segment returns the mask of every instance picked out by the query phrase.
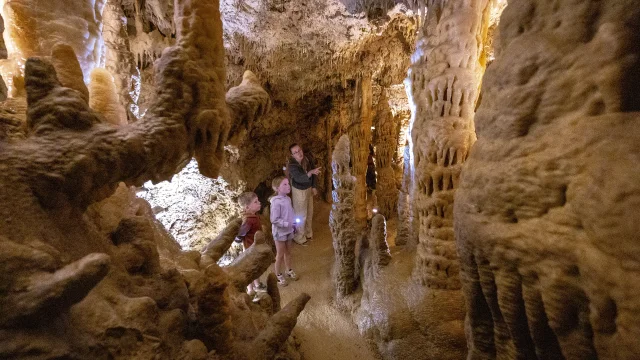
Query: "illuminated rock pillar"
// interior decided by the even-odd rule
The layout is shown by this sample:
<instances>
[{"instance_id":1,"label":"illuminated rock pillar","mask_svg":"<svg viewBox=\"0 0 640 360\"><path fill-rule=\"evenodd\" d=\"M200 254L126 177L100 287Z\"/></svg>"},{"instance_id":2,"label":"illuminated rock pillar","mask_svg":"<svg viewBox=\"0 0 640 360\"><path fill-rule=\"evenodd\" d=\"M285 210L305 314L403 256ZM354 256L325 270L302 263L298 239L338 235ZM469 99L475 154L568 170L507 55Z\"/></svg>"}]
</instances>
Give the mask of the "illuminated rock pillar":
<instances>
[{"instance_id":1,"label":"illuminated rock pillar","mask_svg":"<svg viewBox=\"0 0 640 360\"><path fill-rule=\"evenodd\" d=\"M102 13L104 6L104 0L65 0L63 5L59 1L39 0L30 0L14 1L0 0L0 7L2 16L5 22L5 32L4 37L9 55L19 68L23 67L26 59L33 56L49 56L53 47L57 43L64 43L70 45L77 56L85 78L85 82L88 82L91 70L102 63ZM3 73L4 78L22 75L14 73L8 76Z\"/></svg>"},{"instance_id":2,"label":"illuminated rock pillar","mask_svg":"<svg viewBox=\"0 0 640 360\"><path fill-rule=\"evenodd\" d=\"M440 1L428 1L426 18L423 27L423 36L418 42L417 49L413 56L408 78L410 96L415 110L411 133L415 171L413 175L412 190L414 221L417 221L419 242L413 275L416 280L432 288L449 289L459 289L459 263L454 239L453 224L453 200L461 169L471 146L476 139L473 118L485 66L483 39L489 26L489 0Z\"/></svg>"}]
</instances>

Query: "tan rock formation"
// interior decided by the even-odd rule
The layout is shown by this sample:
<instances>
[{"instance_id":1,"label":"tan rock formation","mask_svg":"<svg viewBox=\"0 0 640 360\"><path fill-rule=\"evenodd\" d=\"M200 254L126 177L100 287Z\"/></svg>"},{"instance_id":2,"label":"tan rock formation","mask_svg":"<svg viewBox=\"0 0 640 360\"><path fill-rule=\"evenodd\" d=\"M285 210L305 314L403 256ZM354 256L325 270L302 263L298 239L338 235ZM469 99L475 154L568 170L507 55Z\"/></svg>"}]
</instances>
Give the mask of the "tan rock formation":
<instances>
[{"instance_id":1,"label":"tan rock formation","mask_svg":"<svg viewBox=\"0 0 640 360\"><path fill-rule=\"evenodd\" d=\"M103 29L102 34L105 47L105 68L114 76L116 89L120 104L125 107L126 111L131 112L132 119L140 117L138 109L137 102L139 95L140 79L140 75L139 71L136 67L135 59L131 49L127 27L127 19L120 0L107 0L103 12ZM166 3L172 3L170 0Z\"/></svg>"},{"instance_id":2,"label":"tan rock formation","mask_svg":"<svg viewBox=\"0 0 640 360\"><path fill-rule=\"evenodd\" d=\"M372 92L372 84L370 76L364 75L356 80L355 94L351 111L351 123L348 130L349 138L349 144L351 152L351 169L355 178L354 209L355 220L357 224L359 232L365 230L367 217L367 187L365 178L367 167L367 162L371 140L371 129L373 117Z\"/></svg>"},{"instance_id":3,"label":"tan rock formation","mask_svg":"<svg viewBox=\"0 0 640 360\"><path fill-rule=\"evenodd\" d=\"M75 90L81 93L83 99L88 102L89 100L89 91L84 82L84 76L77 57L72 47L64 43L56 43L51 50L51 62L56 72L57 77L63 87L67 87Z\"/></svg>"},{"instance_id":4,"label":"tan rock formation","mask_svg":"<svg viewBox=\"0 0 640 360\"><path fill-rule=\"evenodd\" d=\"M89 91L90 95L89 104L92 109L102 114L107 122L115 126L127 124L127 117L125 109L120 103L116 87L114 83L113 77L110 72L105 69L97 68L91 72L90 78Z\"/></svg>"},{"instance_id":5,"label":"tan rock formation","mask_svg":"<svg viewBox=\"0 0 640 360\"><path fill-rule=\"evenodd\" d=\"M412 193L416 216L413 220L419 225L419 241L414 276L416 280L432 288L459 289L460 285L458 277L459 267L453 232L453 197L462 165L475 139L473 120L475 107L485 63L483 56L483 38L489 23L489 2L485 0L472 0L463 2L430 1L423 30L425 38L420 39L408 76L409 88L415 107L412 134L414 170L415 168Z\"/></svg>"},{"instance_id":6,"label":"tan rock formation","mask_svg":"<svg viewBox=\"0 0 640 360\"><path fill-rule=\"evenodd\" d=\"M397 150L398 124L397 124L389 106L386 90L383 88L376 107L375 125L376 141L376 166L377 178L376 193L378 212L388 219L393 217L397 214L398 194L395 171L393 167L394 156Z\"/></svg>"},{"instance_id":7,"label":"tan rock formation","mask_svg":"<svg viewBox=\"0 0 640 360\"><path fill-rule=\"evenodd\" d=\"M333 245L336 258L332 275L338 298L342 298L354 291L357 282L355 251L356 242L358 234L354 221L354 199L355 179L351 174L349 168L350 156L349 139L346 135L342 135L335 147L332 156L333 183L334 187L332 209L330 215L329 223L333 239Z\"/></svg>"},{"instance_id":8,"label":"tan rock formation","mask_svg":"<svg viewBox=\"0 0 640 360\"><path fill-rule=\"evenodd\" d=\"M462 266L461 276L468 309L469 359L519 358L542 359L635 359L640 350L640 313L638 309L640 250L638 239L639 149L640 92L637 85L640 78L640 8L635 1L581 1L575 2L525 1L510 2L500 21L497 59L488 69L483 85L483 100L476 117L478 140L463 170L455 202L455 230Z\"/></svg>"},{"instance_id":9,"label":"tan rock formation","mask_svg":"<svg viewBox=\"0 0 640 360\"><path fill-rule=\"evenodd\" d=\"M0 358L142 358L197 359L213 358L256 359L275 357L282 350L285 357L297 357L290 341L284 344L309 297L304 294L270 318L277 305L270 297L268 312L261 304L253 304L246 294L229 285L235 278L215 264L203 267L198 252L181 252L179 246L153 217L153 209L143 200L137 199L123 183L139 185L148 180L157 181L170 178L196 153L202 173L212 176L217 174L229 127L220 79L224 79L222 48L221 22L215 1L176 1L177 46L166 50L158 62L156 97L145 118L137 122L115 128L101 122L101 116L90 108L80 92L61 85L53 66L43 59L31 58L26 61L27 123L31 132L24 138L16 137L0 143L0 255ZM235 269L248 269L246 258L235 263ZM262 261L253 272L265 271L270 261Z\"/></svg>"},{"instance_id":10,"label":"tan rock formation","mask_svg":"<svg viewBox=\"0 0 640 360\"><path fill-rule=\"evenodd\" d=\"M384 216L381 214L377 214L372 219L371 231L369 238L369 244L371 251L372 266L377 269L382 266L386 266L391 260L387 239L386 222Z\"/></svg>"},{"instance_id":11,"label":"tan rock formation","mask_svg":"<svg viewBox=\"0 0 640 360\"><path fill-rule=\"evenodd\" d=\"M411 149L409 145L405 145L404 158L402 182L398 194L398 223L396 239L395 241L396 245L417 245L417 231L413 229L415 228L417 223L413 221L413 203L410 197L412 173Z\"/></svg>"},{"instance_id":12,"label":"tan rock formation","mask_svg":"<svg viewBox=\"0 0 640 360\"><path fill-rule=\"evenodd\" d=\"M19 65L24 66L25 59L34 56L48 56L56 43L66 43L72 47L78 59L86 81L91 70L100 64L102 53L102 10L104 6L104 0L63 0L65 2L33 0L13 1L1 0L0 5L1 12L5 23L6 39L10 39L7 48L10 58L15 60Z\"/></svg>"}]
</instances>

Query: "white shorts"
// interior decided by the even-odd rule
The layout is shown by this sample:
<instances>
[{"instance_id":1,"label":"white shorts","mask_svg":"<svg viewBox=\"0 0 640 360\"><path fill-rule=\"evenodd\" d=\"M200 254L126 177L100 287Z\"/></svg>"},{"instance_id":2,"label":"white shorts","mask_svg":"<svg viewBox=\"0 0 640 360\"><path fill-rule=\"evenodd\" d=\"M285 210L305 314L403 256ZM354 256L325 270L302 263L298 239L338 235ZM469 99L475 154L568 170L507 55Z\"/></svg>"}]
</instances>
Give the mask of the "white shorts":
<instances>
[{"instance_id":1,"label":"white shorts","mask_svg":"<svg viewBox=\"0 0 640 360\"><path fill-rule=\"evenodd\" d=\"M292 240L294 237L294 232L287 234L276 237L274 237L274 240L279 241L283 241Z\"/></svg>"}]
</instances>

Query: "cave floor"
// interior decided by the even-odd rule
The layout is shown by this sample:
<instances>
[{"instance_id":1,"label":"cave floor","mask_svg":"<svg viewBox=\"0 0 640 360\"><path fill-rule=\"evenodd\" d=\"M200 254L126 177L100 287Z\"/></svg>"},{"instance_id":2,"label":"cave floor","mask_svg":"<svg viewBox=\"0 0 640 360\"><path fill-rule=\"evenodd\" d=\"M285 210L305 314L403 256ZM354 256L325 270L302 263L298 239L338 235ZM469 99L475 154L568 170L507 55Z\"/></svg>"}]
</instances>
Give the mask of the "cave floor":
<instances>
[{"instance_id":1,"label":"cave floor","mask_svg":"<svg viewBox=\"0 0 640 360\"><path fill-rule=\"evenodd\" d=\"M302 292L309 293L311 299L299 317L294 333L300 342L300 350L305 360L356 360L380 359L366 339L362 337L349 315L341 312L333 306L334 291L332 286L330 273L334 258L331 234L328 224L328 220L331 206L323 201L316 200L314 206L314 214L313 221L314 237L308 246L295 245L293 251L294 268L300 279L284 287L280 287L281 298L283 306Z\"/></svg>"}]
</instances>

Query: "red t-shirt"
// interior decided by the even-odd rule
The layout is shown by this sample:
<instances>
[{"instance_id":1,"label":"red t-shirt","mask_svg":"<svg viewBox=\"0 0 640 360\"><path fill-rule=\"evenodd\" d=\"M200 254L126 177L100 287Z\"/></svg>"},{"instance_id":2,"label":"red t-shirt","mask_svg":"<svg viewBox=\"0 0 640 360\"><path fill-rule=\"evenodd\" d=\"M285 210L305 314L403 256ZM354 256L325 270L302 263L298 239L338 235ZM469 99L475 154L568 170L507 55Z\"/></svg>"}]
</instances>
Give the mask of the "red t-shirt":
<instances>
[{"instance_id":1,"label":"red t-shirt","mask_svg":"<svg viewBox=\"0 0 640 360\"><path fill-rule=\"evenodd\" d=\"M243 215L243 222L238 233L237 237L241 238L245 249L248 249L254 242L254 236L256 232L261 230L261 224L260 219L258 215Z\"/></svg>"}]
</instances>

